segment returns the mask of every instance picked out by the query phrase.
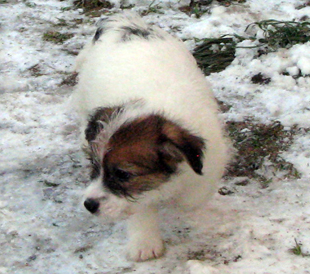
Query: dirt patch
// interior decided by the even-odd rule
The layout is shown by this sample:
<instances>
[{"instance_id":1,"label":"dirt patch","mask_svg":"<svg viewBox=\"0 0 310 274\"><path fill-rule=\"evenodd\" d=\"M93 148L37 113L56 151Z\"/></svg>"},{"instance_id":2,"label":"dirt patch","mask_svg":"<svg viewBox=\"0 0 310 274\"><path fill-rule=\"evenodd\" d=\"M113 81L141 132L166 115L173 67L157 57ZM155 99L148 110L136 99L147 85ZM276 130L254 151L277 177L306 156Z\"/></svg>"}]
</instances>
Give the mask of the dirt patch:
<instances>
[{"instance_id":1,"label":"dirt patch","mask_svg":"<svg viewBox=\"0 0 310 274\"><path fill-rule=\"evenodd\" d=\"M75 0L73 3L75 7L82 8L86 11L89 11L95 9L101 8L105 8L110 9L114 7L114 6L111 2L103 0Z\"/></svg>"},{"instance_id":2,"label":"dirt patch","mask_svg":"<svg viewBox=\"0 0 310 274\"><path fill-rule=\"evenodd\" d=\"M73 37L74 35L71 33L61 33L57 31L49 31L43 34L43 40L46 41L51 42L57 44L62 44L67 40Z\"/></svg>"},{"instance_id":3,"label":"dirt patch","mask_svg":"<svg viewBox=\"0 0 310 274\"><path fill-rule=\"evenodd\" d=\"M300 176L298 172L292 164L286 161L281 157L281 153L289 148L293 141L293 139L299 129L296 125L290 129L285 129L281 123L277 121L270 124L255 123L252 119L248 119L241 122L234 122L230 121L226 123L229 135L233 141L233 145L237 151L235 158L227 170L226 177L246 177L258 180L265 186L272 181L260 172L267 161L269 163L267 167L277 173L281 173L281 177L288 178L299 178Z\"/></svg>"},{"instance_id":4,"label":"dirt patch","mask_svg":"<svg viewBox=\"0 0 310 274\"><path fill-rule=\"evenodd\" d=\"M93 17L97 17L101 15L103 9L112 9L114 6L111 2L103 0L75 0L73 3L75 8L83 8L84 11L88 16Z\"/></svg>"},{"instance_id":5,"label":"dirt patch","mask_svg":"<svg viewBox=\"0 0 310 274\"><path fill-rule=\"evenodd\" d=\"M71 86L75 86L77 84L78 80L77 81L78 73L73 73L71 74L64 79L63 80L60 84L60 86L64 85Z\"/></svg>"},{"instance_id":6,"label":"dirt patch","mask_svg":"<svg viewBox=\"0 0 310 274\"><path fill-rule=\"evenodd\" d=\"M31 76L38 77L42 76L43 75L45 74L42 72L42 68L41 68L40 64L36 64L32 66L27 70L29 71Z\"/></svg>"},{"instance_id":7,"label":"dirt patch","mask_svg":"<svg viewBox=\"0 0 310 274\"><path fill-rule=\"evenodd\" d=\"M178 9L190 16L195 14L196 18L200 18L203 14L209 12L209 7L213 2L213 0L191 0L189 4L190 5L183 6ZM216 2L224 6L229 6L235 3L243 3L247 1L245 0L217 0Z\"/></svg>"},{"instance_id":8,"label":"dirt patch","mask_svg":"<svg viewBox=\"0 0 310 274\"><path fill-rule=\"evenodd\" d=\"M256 84L265 85L270 83L271 82L271 78L269 77L264 76L262 73L259 73L255 75L251 78L252 83Z\"/></svg>"}]
</instances>

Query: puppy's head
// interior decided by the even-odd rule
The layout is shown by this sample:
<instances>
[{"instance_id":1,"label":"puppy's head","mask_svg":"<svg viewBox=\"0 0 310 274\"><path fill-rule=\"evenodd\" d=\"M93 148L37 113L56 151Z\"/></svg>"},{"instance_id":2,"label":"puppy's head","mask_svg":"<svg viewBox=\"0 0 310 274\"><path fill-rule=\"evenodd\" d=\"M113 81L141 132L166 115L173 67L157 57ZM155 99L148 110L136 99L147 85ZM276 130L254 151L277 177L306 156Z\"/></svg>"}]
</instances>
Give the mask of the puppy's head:
<instances>
[{"instance_id":1,"label":"puppy's head","mask_svg":"<svg viewBox=\"0 0 310 274\"><path fill-rule=\"evenodd\" d=\"M159 188L163 183L168 183L170 178L178 173L178 166L181 162L186 161L195 173L202 175L202 165L204 142L201 138L194 135L184 128L160 115L151 114L124 123L120 126L111 134L107 134L107 129L102 125L93 141L89 140L92 153L91 158L93 166L92 178L101 181L102 191L110 195L129 200L133 200L138 199L141 194L147 191ZM86 197L91 199L96 197ZM112 119L109 123L113 123Z\"/></svg>"}]
</instances>

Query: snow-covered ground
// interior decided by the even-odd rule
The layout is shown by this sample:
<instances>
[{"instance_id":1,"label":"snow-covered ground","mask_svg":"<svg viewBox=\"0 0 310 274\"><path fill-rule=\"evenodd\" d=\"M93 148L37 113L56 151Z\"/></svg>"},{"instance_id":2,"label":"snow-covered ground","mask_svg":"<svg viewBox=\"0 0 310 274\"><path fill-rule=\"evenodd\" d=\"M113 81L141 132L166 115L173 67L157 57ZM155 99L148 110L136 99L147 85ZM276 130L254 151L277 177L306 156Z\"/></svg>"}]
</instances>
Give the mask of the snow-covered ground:
<instances>
[{"instance_id":1,"label":"snow-covered ground","mask_svg":"<svg viewBox=\"0 0 310 274\"><path fill-rule=\"evenodd\" d=\"M85 16L80 9L69 9L73 1L44 0L0 1L1 74L0 80L0 273L80 274L127 273L182 273L186 274L237 273L310 273L310 217L310 131L299 129L290 148L282 156L296 167L301 174L301 179L286 179L276 176L266 189L252 179L245 185L238 183L246 178L234 178L219 184L233 190L233 195L217 195L208 208L195 213L181 213L177 217L166 210L162 211L163 223L162 228L167 248L165 256L157 260L140 263L128 262L123 254L126 239L124 223L102 224L85 211L81 204L81 196L88 178L85 160L78 143L78 127L74 115L68 112L67 101L74 88L61 82L70 75L76 52L90 39L95 29L94 22L98 19ZM281 122L287 130L296 125L310 129L310 43L306 43L255 58L255 49L239 48L232 64L223 71L206 77L212 82L215 95L231 107L222 117L227 121L241 121L249 116L261 123ZM194 45L194 38L217 37L226 33L243 35L247 25L253 22L267 19L290 20L309 20L310 6L306 0L251 0L226 7L214 1L208 13L203 14L201 18L191 17L177 9L190 1L170 1L157 2L162 7L159 12L146 15L146 20L157 24L185 40L191 50ZM70 39L58 44L43 39L44 34L55 31L72 34ZM250 79L259 72L272 79L268 85L253 84ZM130 0L126 4L136 4L135 10L145 9L151 2ZM300 246L302 254L296 255L290 250ZM301 77L292 77L300 72Z\"/></svg>"}]
</instances>

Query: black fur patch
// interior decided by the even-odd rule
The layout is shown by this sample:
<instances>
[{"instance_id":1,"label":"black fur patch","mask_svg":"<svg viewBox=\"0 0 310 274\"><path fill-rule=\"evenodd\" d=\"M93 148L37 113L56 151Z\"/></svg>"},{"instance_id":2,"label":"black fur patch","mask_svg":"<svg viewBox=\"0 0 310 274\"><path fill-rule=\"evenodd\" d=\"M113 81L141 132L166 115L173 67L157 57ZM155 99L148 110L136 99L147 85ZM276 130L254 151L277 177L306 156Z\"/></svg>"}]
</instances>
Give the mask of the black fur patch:
<instances>
[{"instance_id":1,"label":"black fur patch","mask_svg":"<svg viewBox=\"0 0 310 274\"><path fill-rule=\"evenodd\" d=\"M109 18L102 18L98 21L97 26L100 26L97 29L95 34L93 38L93 43L94 43L99 40L102 35L103 34L105 33L107 29L106 24L106 22L111 21Z\"/></svg>"},{"instance_id":2,"label":"black fur patch","mask_svg":"<svg viewBox=\"0 0 310 274\"><path fill-rule=\"evenodd\" d=\"M91 163L91 168L90 179L92 180L97 179L100 175L101 166L99 162L95 159L94 155L91 155L91 157L89 159Z\"/></svg>"},{"instance_id":3,"label":"black fur patch","mask_svg":"<svg viewBox=\"0 0 310 274\"><path fill-rule=\"evenodd\" d=\"M137 36L144 39L148 39L151 34L151 31L147 29L143 29L138 27L139 26L125 26L121 29L124 30L123 36L122 37L122 41L127 41L131 40L132 36Z\"/></svg>"},{"instance_id":4,"label":"black fur patch","mask_svg":"<svg viewBox=\"0 0 310 274\"><path fill-rule=\"evenodd\" d=\"M101 172L101 166L100 162L99 162L96 154L93 150L91 146L87 147L84 147L83 149L85 154L87 158L90 162L90 171L89 176L90 174L90 179L93 180L99 177Z\"/></svg>"},{"instance_id":5,"label":"black fur patch","mask_svg":"<svg viewBox=\"0 0 310 274\"><path fill-rule=\"evenodd\" d=\"M118 113L122 110L122 107L100 107L102 108L98 108L94 111L93 115L90 116L87 127L85 130L85 136L86 140L90 143L91 141L95 140L98 133L103 129L103 124L99 121L106 123L108 123L112 116L117 114ZM89 154L89 158L91 165L91 170L90 177L92 181L100 176L101 164L98 160L97 157L91 147L90 145L89 147L90 149L88 153Z\"/></svg>"},{"instance_id":6,"label":"black fur patch","mask_svg":"<svg viewBox=\"0 0 310 274\"><path fill-rule=\"evenodd\" d=\"M118 113L122 110L122 107L100 107L99 109L98 107L90 117L88 121L88 124L85 130L85 137L88 142L95 140L97 135L103 127L102 123L99 122L101 121L107 123L108 123L112 116L112 115L116 115Z\"/></svg>"},{"instance_id":7,"label":"black fur patch","mask_svg":"<svg viewBox=\"0 0 310 274\"><path fill-rule=\"evenodd\" d=\"M95 35L94 36L93 41L94 43L99 40L99 39L104 32L106 30L102 27L99 27L96 31Z\"/></svg>"},{"instance_id":8,"label":"black fur patch","mask_svg":"<svg viewBox=\"0 0 310 274\"><path fill-rule=\"evenodd\" d=\"M104 110L103 108L98 108L94 113L94 114L90 116L87 126L85 130L85 137L88 142L90 142L96 139L97 134L99 133L102 127L102 126L99 122L101 119L102 114Z\"/></svg>"},{"instance_id":9,"label":"black fur patch","mask_svg":"<svg viewBox=\"0 0 310 274\"><path fill-rule=\"evenodd\" d=\"M116 27L110 26L106 23L113 22L113 18L102 18L98 23L98 27L95 34L93 38L93 43L95 43L99 40L102 35L109 31L114 29L114 31L119 31L121 36L121 42L126 42L138 37L139 38L149 40L147 39L155 38L160 39L164 39L160 34L155 31L154 30L152 26L150 26L142 27L134 23L127 25L119 27Z\"/></svg>"}]
</instances>

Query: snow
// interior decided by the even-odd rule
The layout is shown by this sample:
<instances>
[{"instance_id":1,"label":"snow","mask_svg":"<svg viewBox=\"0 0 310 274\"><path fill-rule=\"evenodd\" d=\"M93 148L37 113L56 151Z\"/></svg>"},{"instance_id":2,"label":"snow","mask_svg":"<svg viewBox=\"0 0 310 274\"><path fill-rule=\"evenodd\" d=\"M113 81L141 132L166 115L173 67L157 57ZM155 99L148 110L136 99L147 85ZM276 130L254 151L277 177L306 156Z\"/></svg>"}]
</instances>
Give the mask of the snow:
<instances>
[{"instance_id":1,"label":"snow","mask_svg":"<svg viewBox=\"0 0 310 274\"><path fill-rule=\"evenodd\" d=\"M113 224L102 223L88 214L82 207L82 195L87 179L87 162L79 146L76 116L68 111L68 100L74 88L60 84L71 72L75 57L71 52L78 51L94 32L96 19L83 15L81 9L67 9L73 1L43 0L11 1L0 4L1 59L0 90L0 172L1 176L0 193L0 274L41 273L72 274L133 273L182 273L186 274L241 273L310 273L309 257L294 254L289 250L295 247L295 240L300 243L304 254L310 254L310 190L310 133L306 129L298 132L291 147L281 155L301 172L301 179L283 179L276 176L268 188L262 188L255 180L244 186L237 183L247 178L238 178L220 183L233 190L234 194L224 196L216 194L208 209L202 209L196 212L181 212L177 215L165 210L162 213L162 229L167 248L165 256L157 260L141 263L127 262L124 252L126 237L124 221ZM241 121L249 116L262 123L280 122L288 129L296 125L306 128L310 128L310 43L276 51L255 59L256 49L239 48L232 64L223 71L206 77L212 84L216 97L230 105L230 110L222 115L225 120ZM178 10L172 1L164 0L160 13L150 13L145 17L147 21L157 24L183 39L189 39L186 43L192 50L194 38L217 37L226 33L244 35L245 26L253 22L266 19L297 20L309 14L309 7L297 8L308 1L300 0L268 0L247 0L246 3L224 7L214 1L209 11L200 18L190 17ZM51 30L73 33L74 37L61 44L56 44L42 40L44 33ZM250 79L259 72L272 80L268 85L253 84ZM127 3L138 3L135 9L140 10L149 5L148 1L131 0ZM57 26L60 20L66 20L67 26ZM248 31L260 35L254 27ZM84 19L83 24L76 24L77 19ZM190 1L181 1L179 6ZM240 46L249 43L245 40Z\"/></svg>"}]
</instances>

